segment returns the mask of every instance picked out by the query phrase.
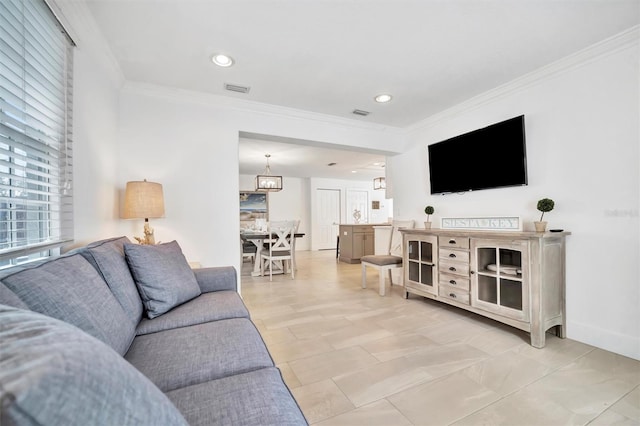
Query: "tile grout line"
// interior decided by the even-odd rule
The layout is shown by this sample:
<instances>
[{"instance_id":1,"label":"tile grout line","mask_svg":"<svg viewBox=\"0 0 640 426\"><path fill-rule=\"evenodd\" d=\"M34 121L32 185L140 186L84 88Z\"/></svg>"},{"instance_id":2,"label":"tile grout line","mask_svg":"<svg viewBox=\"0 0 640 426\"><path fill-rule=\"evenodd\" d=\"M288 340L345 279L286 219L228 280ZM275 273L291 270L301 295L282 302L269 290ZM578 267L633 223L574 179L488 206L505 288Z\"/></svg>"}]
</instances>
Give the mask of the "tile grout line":
<instances>
[{"instance_id":1,"label":"tile grout line","mask_svg":"<svg viewBox=\"0 0 640 426\"><path fill-rule=\"evenodd\" d=\"M640 388L640 384L638 385L637 385L614 402L608 407L606 408L595 417L588 422L585 426L590 424L594 422L595 420L606 412L610 410L612 407L637 389ZM628 419L629 419L629 417L625 415L621 414L619 414ZM630 419L630 420L635 421L634 419Z\"/></svg>"},{"instance_id":2,"label":"tile grout line","mask_svg":"<svg viewBox=\"0 0 640 426\"><path fill-rule=\"evenodd\" d=\"M553 368L546 374L506 394L502 396L496 400L488 404L483 407L476 410L469 414L454 421L450 425L454 423L459 422L491 406L496 404L506 398L513 395L534 384L542 380L552 374L558 371L576 361L582 358L590 353L596 349L593 347L589 351L560 366ZM535 362L537 362L535 359L528 358ZM598 417L601 413L595 417L591 421Z\"/></svg>"}]
</instances>

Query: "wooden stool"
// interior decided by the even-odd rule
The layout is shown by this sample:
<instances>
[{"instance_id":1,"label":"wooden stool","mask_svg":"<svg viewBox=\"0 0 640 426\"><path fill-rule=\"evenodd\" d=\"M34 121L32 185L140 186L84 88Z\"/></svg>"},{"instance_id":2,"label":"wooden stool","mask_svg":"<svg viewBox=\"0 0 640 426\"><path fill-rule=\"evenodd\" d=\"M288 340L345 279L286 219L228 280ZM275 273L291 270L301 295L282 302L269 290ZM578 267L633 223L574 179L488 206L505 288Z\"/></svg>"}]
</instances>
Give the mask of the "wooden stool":
<instances>
[{"instance_id":1,"label":"wooden stool","mask_svg":"<svg viewBox=\"0 0 640 426\"><path fill-rule=\"evenodd\" d=\"M388 272L390 284L392 284L391 270L401 268L403 267L402 257L391 255L368 255L361 258L362 272L362 288L366 288L366 267L372 267L378 270L379 276L379 296L385 296L385 274Z\"/></svg>"}]
</instances>

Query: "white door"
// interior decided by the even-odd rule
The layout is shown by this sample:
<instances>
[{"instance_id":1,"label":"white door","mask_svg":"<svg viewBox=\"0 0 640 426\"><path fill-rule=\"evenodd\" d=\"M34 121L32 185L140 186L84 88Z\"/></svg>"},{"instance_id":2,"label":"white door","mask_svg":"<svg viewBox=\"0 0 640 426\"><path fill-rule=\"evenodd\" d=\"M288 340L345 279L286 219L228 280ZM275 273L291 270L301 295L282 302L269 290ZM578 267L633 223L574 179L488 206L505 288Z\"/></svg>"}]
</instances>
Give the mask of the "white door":
<instances>
[{"instance_id":1,"label":"white door","mask_svg":"<svg viewBox=\"0 0 640 426\"><path fill-rule=\"evenodd\" d=\"M336 244L338 232L338 225L340 222L340 190L322 189L317 189L315 196L315 216L316 220L314 224L313 237L313 247L315 250L336 249Z\"/></svg>"},{"instance_id":2,"label":"white door","mask_svg":"<svg viewBox=\"0 0 640 426\"><path fill-rule=\"evenodd\" d=\"M346 223L368 223L368 191L364 190L349 190L348 188L346 195L347 195L346 200ZM358 219L353 215L358 212Z\"/></svg>"}]
</instances>

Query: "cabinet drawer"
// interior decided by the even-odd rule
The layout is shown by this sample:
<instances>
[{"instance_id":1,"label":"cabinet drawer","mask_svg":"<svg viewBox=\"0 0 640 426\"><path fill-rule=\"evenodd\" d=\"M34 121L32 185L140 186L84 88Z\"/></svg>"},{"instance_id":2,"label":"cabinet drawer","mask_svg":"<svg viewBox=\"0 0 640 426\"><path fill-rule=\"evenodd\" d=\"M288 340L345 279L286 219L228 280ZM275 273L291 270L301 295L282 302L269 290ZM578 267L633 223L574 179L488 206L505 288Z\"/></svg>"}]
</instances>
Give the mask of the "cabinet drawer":
<instances>
[{"instance_id":1,"label":"cabinet drawer","mask_svg":"<svg viewBox=\"0 0 640 426\"><path fill-rule=\"evenodd\" d=\"M469 305L470 303L469 293L461 290L451 288L450 286L439 287L439 296L448 299L464 304Z\"/></svg>"},{"instance_id":2,"label":"cabinet drawer","mask_svg":"<svg viewBox=\"0 0 640 426\"><path fill-rule=\"evenodd\" d=\"M469 249L469 237L457 237L439 236L438 244L440 248L460 248Z\"/></svg>"},{"instance_id":3,"label":"cabinet drawer","mask_svg":"<svg viewBox=\"0 0 640 426\"><path fill-rule=\"evenodd\" d=\"M439 248L439 257L444 260L449 260L462 262L469 263L469 253L468 251Z\"/></svg>"},{"instance_id":4,"label":"cabinet drawer","mask_svg":"<svg viewBox=\"0 0 640 426\"><path fill-rule=\"evenodd\" d=\"M439 269L440 273L459 275L467 277L469 276L470 267L468 262L466 263L447 260L441 259L439 263Z\"/></svg>"},{"instance_id":5,"label":"cabinet drawer","mask_svg":"<svg viewBox=\"0 0 640 426\"><path fill-rule=\"evenodd\" d=\"M354 226L353 229L353 233L368 233L373 234L374 231L373 226Z\"/></svg>"},{"instance_id":6,"label":"cabinet drawer","mask_svg":"<svg viewBox=\"0 0 640 426\"><path fill-rule=\"evenodd\" d=\"M439 284L444 286L448 286L452 288L462 290L469 291L470 287L470 279L462 277L445 273L441 273L439 276Z\"/></svg>"}]
</instances>

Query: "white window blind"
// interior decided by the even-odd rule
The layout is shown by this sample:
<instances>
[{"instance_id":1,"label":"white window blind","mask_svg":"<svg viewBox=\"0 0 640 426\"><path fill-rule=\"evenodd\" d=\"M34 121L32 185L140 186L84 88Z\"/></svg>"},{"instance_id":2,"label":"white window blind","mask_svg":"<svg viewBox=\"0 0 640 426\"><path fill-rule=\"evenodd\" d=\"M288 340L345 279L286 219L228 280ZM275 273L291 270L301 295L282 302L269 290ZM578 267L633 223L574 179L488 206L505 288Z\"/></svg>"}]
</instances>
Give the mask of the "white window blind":
<instances>
[{"instance_id":1,"label":"white window blind","mask_svg":"<svg viewBox=\"0 0 640 426\"><path fill-rule=\"evenodd\" d=\"M0 267L21 262L30 258L44 256L52 249L73 238L72 157L71 121L72 101L72 67L73 43L43 0L0 0Z\"/></svg>"}]
</instances>

